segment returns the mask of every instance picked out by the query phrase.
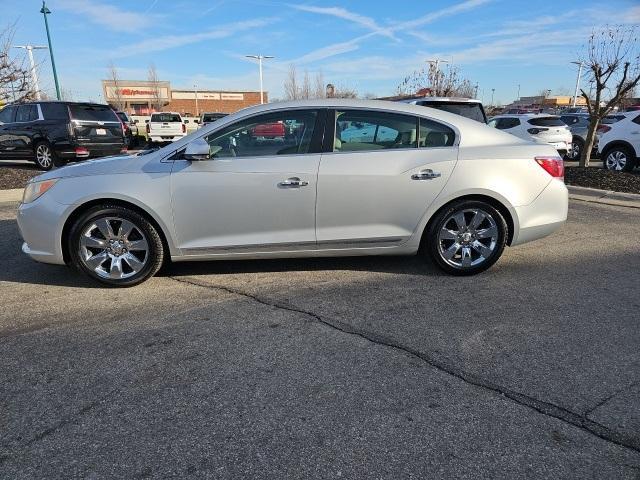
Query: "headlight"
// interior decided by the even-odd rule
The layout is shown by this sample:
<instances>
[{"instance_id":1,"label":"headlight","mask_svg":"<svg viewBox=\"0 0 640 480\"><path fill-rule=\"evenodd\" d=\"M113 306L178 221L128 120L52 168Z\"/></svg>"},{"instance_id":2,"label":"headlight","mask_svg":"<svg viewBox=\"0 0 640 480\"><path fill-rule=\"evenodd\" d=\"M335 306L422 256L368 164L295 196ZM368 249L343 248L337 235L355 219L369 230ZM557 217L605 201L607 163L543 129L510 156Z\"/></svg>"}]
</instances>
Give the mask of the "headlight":
<instances>
[{"instance_id":1,"label":"headlight","mask_svg":"<svg viewBox=\"0 0 640 480\"><path fill-rule=\"evenodd\" d=\"M28 183L24 190L22 203L30 203L34 201L54 186L58 179L50 179L41 181Z\"/></svg>"}]
</instances>

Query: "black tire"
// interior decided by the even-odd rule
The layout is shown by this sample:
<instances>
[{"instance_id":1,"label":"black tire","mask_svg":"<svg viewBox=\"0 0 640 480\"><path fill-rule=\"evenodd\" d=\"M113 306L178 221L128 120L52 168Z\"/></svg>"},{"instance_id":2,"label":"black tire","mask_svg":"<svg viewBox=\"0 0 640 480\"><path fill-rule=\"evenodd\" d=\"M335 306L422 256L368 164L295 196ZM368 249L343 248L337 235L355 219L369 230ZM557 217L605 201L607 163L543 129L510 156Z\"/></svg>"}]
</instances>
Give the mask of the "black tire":
<instances>
[{"instance_id":1,"label":"black tire","mask_svg":"<svg viewBox=\"0 0 640 480\"><path fill-rule=\"evenodd\" d=\"M130 209L122 206L105 204L92 207L78 217L71 228L67 241L72 266L102 284L114 287L129 287L141 283L156 274L163 264L164 256L164 248L162 240L156 228L145 217ZM110 225L115 229L120 229L117 219L125 220L132 223L147 246L146 254L142 256L136 253L137 258L143 265L137 272L129 266L128 261L122 260L121 272L125 275L130 275L125 278L108 278L101 274L97 274L98 270L89 268L82 257L80 238L93 223L109 218ZM100 265L106 270L106 261L111 266L112 258L108 252L98 246L92 253L96 255L102 251L107 257ZM128 253L126 249L121 255L129 255L135 250L132 248ZM125 272L125 262L130 270Z\"/></svg>"},{"instance_id":2,"label":"black tire","mask_svg":"<svg viewBox=\"0 0 640 480\"><path fill-rule=\"evenodd\" d=\"M58 166L58 161L55 153L48 142L44 141L38 141L34 146L34 155L33 159L37 166L42 170L46 171L51 170L54 166Z\"/></svg>"},{"instance_id":3,"label":"black tire","mask_svg":"<svg viewBox=\"0 0 640 480\"><path fill-rule=\"evenodd\" d=\"M615 171L623 171L628 172L633 170L636 165L636 158L632 149L626 146L622 145L608 148L603 152L602 157L603 167L608 170Z\"/></svg>"},{"instance_id":4,"label":"black tire","mask_svg":"<svg viewBox=\"0 0 640 480\"><path fill-rule=\"evenodd\" d=\"M477 274L490 268L502 255L508 236L508 226L502 214L495 208L486 202L473 200L460 200L453 202L439 211L430 223L424 239L424 249L438 267L450 274L463 276ZM452 217L457 214L462 213L468 228L473 226L474 212L481 212L487 217L474 228L460 235L470 235L466 242L480 242L491 253L480 259L481 255L476 247L469 244L463 245L470 254L470 258L473 265L463 266L462 254L463 246L459 246L460 256L460 265L453 265L459 261L455 256L448 260L444 258L444 250L452 251L459 240L447 239L440 239L439 234L444 228L450 226L450 222L457 223ZM495 238L481 238L480 235L494 230L488 230L495 227ZM475 254L476 260L472 259Z\"/></svg>"},{"instance_id":5,"label":"black tire","mask_svg":"<svg viewBox=\"0 0 640 480\"><path fill-rule=\"evenodd\" d=\"M574 136L572 140L573 147L570 155L567 156L570 161L579 161L585 146L584 140L580 137Z\"/></svg>"}]
</instances>

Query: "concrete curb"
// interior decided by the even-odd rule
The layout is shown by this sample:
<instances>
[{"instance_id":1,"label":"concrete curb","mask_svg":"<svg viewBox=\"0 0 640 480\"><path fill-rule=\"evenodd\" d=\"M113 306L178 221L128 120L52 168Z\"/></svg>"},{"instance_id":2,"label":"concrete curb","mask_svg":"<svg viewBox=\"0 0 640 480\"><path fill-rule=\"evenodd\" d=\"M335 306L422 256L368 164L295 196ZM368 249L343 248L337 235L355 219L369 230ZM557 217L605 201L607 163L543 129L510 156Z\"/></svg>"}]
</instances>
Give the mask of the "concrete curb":
<instances>
[{"instance_id":1,"label":"concrete curb","mask_svg":"<svg viewBox=\"0 0 640 480\"><path fill-rule=\"evenodd\" d=\"M23 193L23 189L6 189L4 190L0 190L0 203L15 202L21 201Z\"/></svg>"},{"instance_id":2,"label":"concrete curb","mask_svg":"<svg viewBox=\"0 0 640 480\"><path fill-rule=\"evenodd\" d=\"M594 203L635 208L640 208L640 195L638 194L624 193L590 188L568 185L569 197L571 199Z\"/></svg>"}]
</instances>

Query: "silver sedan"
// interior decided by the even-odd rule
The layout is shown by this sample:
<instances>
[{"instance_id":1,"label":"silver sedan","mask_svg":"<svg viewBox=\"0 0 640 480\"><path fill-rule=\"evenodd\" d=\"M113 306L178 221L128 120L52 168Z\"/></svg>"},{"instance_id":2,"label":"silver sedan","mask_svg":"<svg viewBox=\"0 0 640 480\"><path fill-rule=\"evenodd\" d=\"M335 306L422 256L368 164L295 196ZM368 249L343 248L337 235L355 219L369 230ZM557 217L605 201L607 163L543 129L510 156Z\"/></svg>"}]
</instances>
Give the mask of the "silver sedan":
<instances>
[{"instance_id":1,"label":"silver sedan","mask_svg":"<svg viewBox=\"0 0 640 480\"><path fill-rule=\"evenodd\" d=\"M319 100L262 105L222 118L168 146L137 156L122 156L92 160L47 172L29 182L17 215L25 253L41 262L72 265L101 283L129 287L154 275L165 261L368 255L425 255L448 273L463 275L479 273L498 261L506 244L513 246L549 235L566 221L568 199L562 161L552 146L531 143L458 115L414 105L379 101Z\"/></svg>"}]
</instances>

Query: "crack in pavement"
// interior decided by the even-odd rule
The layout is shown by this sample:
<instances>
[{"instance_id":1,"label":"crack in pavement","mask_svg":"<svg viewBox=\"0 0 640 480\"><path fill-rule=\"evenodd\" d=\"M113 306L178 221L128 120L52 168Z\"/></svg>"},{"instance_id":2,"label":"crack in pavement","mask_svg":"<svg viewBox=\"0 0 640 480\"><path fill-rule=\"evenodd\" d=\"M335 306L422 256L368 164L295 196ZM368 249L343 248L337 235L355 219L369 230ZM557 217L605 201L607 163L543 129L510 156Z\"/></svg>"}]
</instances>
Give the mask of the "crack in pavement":
<instances>
[{"instance_id":1,"label":"crack in pavement","mask_svg":"<svg viewBox=\"0 0 640 480\"><path fill-rule=\"evenodd\" d=\"M639 382L634 382L626 386L615 391L598 402L591 408L584 413L582 416L587 417L593 413L593 412L601 407L620 394L636 386Z\"/></svg>"},{"instance_id":2,"label":"crack in pavement","mask_svg":"<svg viewBox=\"0 0 640 480\"><path fill-rule=\"evenodd\" d=\"M530 408L542 414L562 421L603 440L631 450L640 454L640 439L624 433L615 431L582 415L565 408L504 387L468 372L411 347L403 345L385 336L357 329L348 324L336 319L329 320L311 311L229 287L220 285L211 284L190 279L168 276L168 278L181 283L212 290L222 291L251 299L261 304L275 308L305 315L330 328L347 334L357 336L372 343L397 350L416 358L436 369L469 384L501 395L520 405Z\"/></svg>"}]
</instances>

